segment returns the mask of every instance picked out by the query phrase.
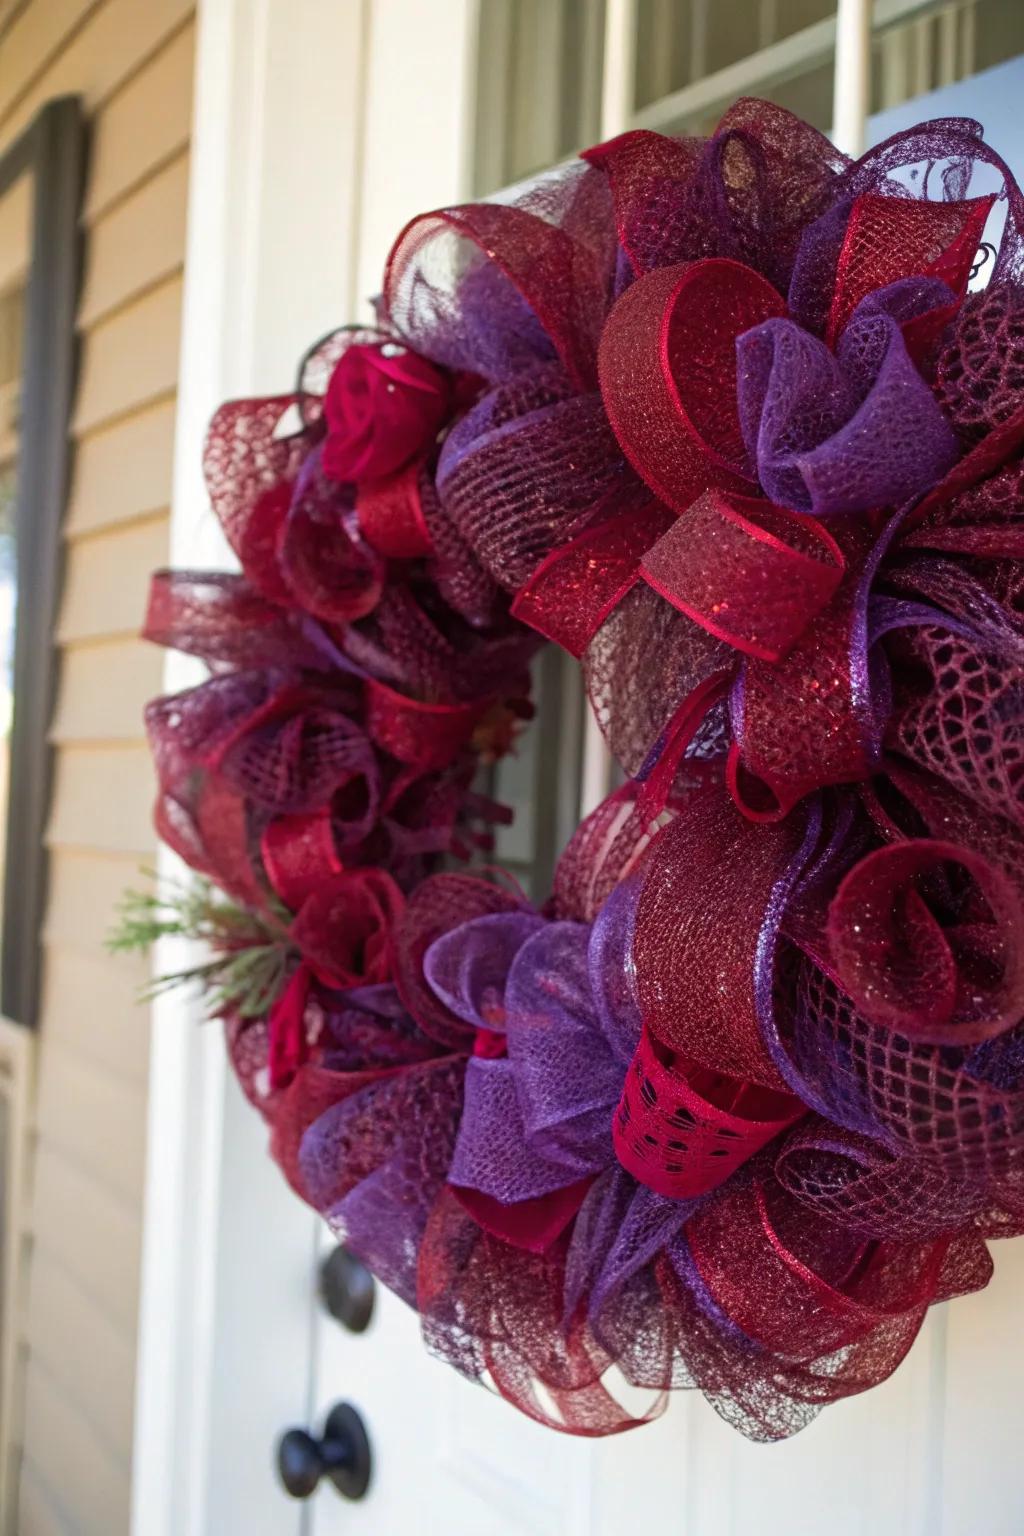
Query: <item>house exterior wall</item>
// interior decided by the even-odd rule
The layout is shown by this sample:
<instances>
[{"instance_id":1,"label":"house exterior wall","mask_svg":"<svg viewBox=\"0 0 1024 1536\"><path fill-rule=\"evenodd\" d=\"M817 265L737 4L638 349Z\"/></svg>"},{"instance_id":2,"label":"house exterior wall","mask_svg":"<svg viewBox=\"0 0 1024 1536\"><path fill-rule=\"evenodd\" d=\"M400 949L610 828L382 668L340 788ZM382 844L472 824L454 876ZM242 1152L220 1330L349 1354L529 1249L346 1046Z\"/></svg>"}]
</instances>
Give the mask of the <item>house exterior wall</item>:
<instances>
[{"instance_id":1,"label":"house exterior wall","mask_svg":"<svg viewBox=\"0 0 1024 1536\"><path fill-rule=\"evenodd\" d=\"M0 7L0 153L47 99L62 93L81 93L91 122L90 166L85 199L85 272L79 312L81 363L73 422L74 467L65 532L64 588L59 622L60 680L52 730L57 756L47 838L51 856L39 1048L28 1273L22 1331L23 1386L16 1536L124 1536L129 1526L139 1256L145 1139L148 1015L135 998L146 967L106 954L104 941L119 894L153 858L152 777L141 728L142 703L160 688L161 655L137 641L149 570L166 561L188 179L194 0L32 0Z\"/></svg>"}]
</instances>

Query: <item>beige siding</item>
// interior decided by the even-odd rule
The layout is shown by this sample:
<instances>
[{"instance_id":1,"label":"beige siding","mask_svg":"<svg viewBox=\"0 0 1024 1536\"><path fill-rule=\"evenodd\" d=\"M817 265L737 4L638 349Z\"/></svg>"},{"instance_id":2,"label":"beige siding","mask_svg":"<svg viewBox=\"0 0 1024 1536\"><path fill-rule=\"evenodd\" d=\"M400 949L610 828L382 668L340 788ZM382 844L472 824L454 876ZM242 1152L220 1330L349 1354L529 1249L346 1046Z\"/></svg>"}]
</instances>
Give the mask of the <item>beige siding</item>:
<instances>
[{"instance_id":1,"label":"beige siding","mask_svg":"<svg viewBox=\"0 0 1024 1536\"><path fill-rule=\"evenodd\" d=\"M163 512L118 528L105 530L95 537L77 538L69 534L68 565L58 627L58 636L65 646L102 638L136 635L144 614L146 599L146 574L166 559L167 521Z\"/></svg>"},{"instance_id":2,"label":"beige siding","mask_svg":"<svg viewBox=\"0 0 1024 1536\"><path fill-rule=\"evenodd\" d=\"M83 332L83 354L74 426L79 437L173 390L177 380L182 282L177 273L159 287Z\"/></svg>"},{"instance_id":3,"label":"beige siding","mask_svg":"<svg viewBox=\"0 0 1024 1536\"><path fill-rule=\"evenodd\" d=\"M160 690L163 654L154 646L140 651L136 641L117 636L91 644L79 643L67 648L61 675L52 738L62 744L98 740L104 742L137 740L143 705Z\"/></svg>"},{"instance_id":4,"label":"beige siding","mask_svg":"<svg viewBox=\"0 0 1024 1536\"><path fill-rule=\"evenodd\" d=\"M78 444L73 471L67 522L68 532L74 534L89 532L167 508L171 492L174 421L174 400L170 399L138 411L111 426L93 432Z\"/></svg>"},{"instance_id":5,"label":"beige siding","mask_svg":"<svg viewBox=\"0 0 1024 1536\"><path fill-rule=\"evenodd\" d=\"M121 893L153 859L152 777L141 725L141 705L159 688L161 655L137 640L149 570L166 560L188 182L194 0L35 0L5 8L0 0L0 150L49 98L66 91L82 94L91 117L90 173L85 202L85 269L80 307L81 365L74 417L75 455L66 530L66 564L58 630L62 659L52 731L57 756L49 826L50 894L46 913L32 1214L32 1259L23 1327L26 1372L17 1536L127 1536L146 1108L148 1013L137 1001L146 966L108 955L104 943Z\"/></svg>"},{"instance_id":6,"label":"beige siding","mask_svg":"<svg viewBox=\"0 0 1024 1536\"><path fill-rule=\"evenodd\" d=\"M0 292L15 285L23 278L26 256L31 244L32 191L28 178L22 178L8 191L0 202Z\"/></svg>"},{"instance_id":7,"label":"beige siding","mask_svg":"<svg viewBox=\"0 0 1024 1536\"><path fill-rule=\"evenodd\" d=\"M140 1211L82 1169L60 1149L47 1143L39 1149L35 1171L35 1201L38 1228L35 1251L52 1255L93 1301L96 1311L114 1320L123 1340L134 1338L138 1313L138 1248L141 1230Z\"/></svg>"},{"instance_id":8,"label":"beige siding","mask_svg":"<svg viewBox=\"0 0 1024 1536\"><path fill-rule=\"evenodd\" d=\"M55 1505L51 1490L38 1479L31 1465L25 1464L22 1469L20 1484L19 1536L73 1536L73 1529L68 1518Z\"/></svg>"},{"instance_id":9,"label":"beige siding","mask_svg":"<svg viewBox=\"0 0 1024 1536\"><path fill-rule=\"evenodd\" d=\"M54 1503L64 1506L74 1532L109 1532L124 1536L129 1530L130 1483L127 1464L104 1442L86 1414L70 1396L62 1376L55 1376L44 1362L33 1355L26 1390L25 1413L25 1462L37 1481L47 1488Z\"/></svg>"}]
</instances>

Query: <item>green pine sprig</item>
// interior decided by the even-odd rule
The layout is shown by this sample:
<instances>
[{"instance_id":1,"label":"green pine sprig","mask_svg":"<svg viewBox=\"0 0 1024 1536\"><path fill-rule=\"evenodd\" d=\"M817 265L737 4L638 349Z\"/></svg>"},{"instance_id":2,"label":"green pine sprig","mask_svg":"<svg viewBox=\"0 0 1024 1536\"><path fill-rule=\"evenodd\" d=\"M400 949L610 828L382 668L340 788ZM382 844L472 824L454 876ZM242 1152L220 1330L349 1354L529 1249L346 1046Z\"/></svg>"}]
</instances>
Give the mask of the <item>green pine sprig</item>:
<instances>
[{"instance_id":1,"label":"green pine sprig","mask_svg":"<svg viewBox=\"0 0 1024 1536\"><path fill-rule=\"evenodd\" d=\"M265 915L244 907L221 894L205 879L184 884L165 881L148 891L128 890L118 906L119 920L108 936L107 946L113 953L148 953L161 938L178 937L205 944L210 953L207 960L155 977L141 992L145 1001L182 986L193 985L201 990L208 1015L212 1018L231 1011L246 1019L264 1015L282 990L294 953L287 931L289 912L279 903L271 903Z\"/></svg>"}]
</instances>

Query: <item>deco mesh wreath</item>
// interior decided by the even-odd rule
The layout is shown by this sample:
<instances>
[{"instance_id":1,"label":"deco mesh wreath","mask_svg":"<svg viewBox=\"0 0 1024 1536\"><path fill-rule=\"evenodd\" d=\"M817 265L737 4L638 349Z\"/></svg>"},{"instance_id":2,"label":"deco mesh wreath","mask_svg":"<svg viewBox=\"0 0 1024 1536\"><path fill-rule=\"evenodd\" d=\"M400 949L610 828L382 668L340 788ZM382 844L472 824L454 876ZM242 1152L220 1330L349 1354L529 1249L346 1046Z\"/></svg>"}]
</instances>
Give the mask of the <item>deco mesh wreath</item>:
<instances>
[{"instance_id":1,"label":"deco mesh wreath","mask_svg":"<svg viewBox=\"0 0 1024 1536\"><path fill-rule=\"evenodd\" d=\"M543 1423L584 1436L621 1431L662 1410L668 1389L697 1386L725 1418L755 1440L788 1436L826 1404L884 1380L908 1351L929 1305L984 1287L992 1268L985 1240L1024 1232L1024 347L1024 202L1008 169L971 121L931 121L850 162L809 126L761 101L739 101L707 141L629 132L502 206L466 205L413 219L390 253L376 331L339 331L306 358L295 394L226 405L213 420L205 458L212 499L242 574L158 573L146 633L209 662L210 681L150 707L162 837L231 899L194 897L215 950L206 972L240 1081L269 1124L273 1154L293 1186L421 1317L427 1346ZM498 874L441 868L441 857L485 846L502 809L473 792L475 768L511 747L538 636L578 656L599 722L629 781L584 822L560 860L551 898L538 910ZM643 1419L622 1406L605 1378L610 1366L657 1398ZM978 165L1002 176L1000 198L967 195Z\"/></svg>"}]
</instances>

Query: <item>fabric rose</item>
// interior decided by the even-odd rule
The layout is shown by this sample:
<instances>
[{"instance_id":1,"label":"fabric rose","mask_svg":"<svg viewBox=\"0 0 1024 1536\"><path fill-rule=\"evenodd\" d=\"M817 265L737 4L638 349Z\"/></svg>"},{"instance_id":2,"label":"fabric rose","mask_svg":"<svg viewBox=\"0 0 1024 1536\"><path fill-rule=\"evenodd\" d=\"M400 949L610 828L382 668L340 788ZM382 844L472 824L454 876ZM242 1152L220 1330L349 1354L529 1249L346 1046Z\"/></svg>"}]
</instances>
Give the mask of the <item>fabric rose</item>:
<instances>
[{"instance_id":1,"label":"fabric rose","mask_svg":"<svg viewBox=\"0 0 1024 1536\"><path fill-rule=\"evenodd\" d=\"M377 984L391 979L390 942L392 929L405 901L395 881L382 869L360 868L337 875L307 898L291 926L290 933L293 942L316 976L327 985L339 988Z\"/></svg>"},{"instance_id":2,"label":"fabric rose","mask_svg":"<svg viewBox=\"0 0 1024 1536\"><path fill-rule=\"evenodd\" d=\"M346 482L380 479L392 475L429 447L449 411L451 390L447 377L426 359L393 343L350 345L334 368L324 401L327 435L323 451L322 471L331 479Z\"/></svg>"}]
</instances>

